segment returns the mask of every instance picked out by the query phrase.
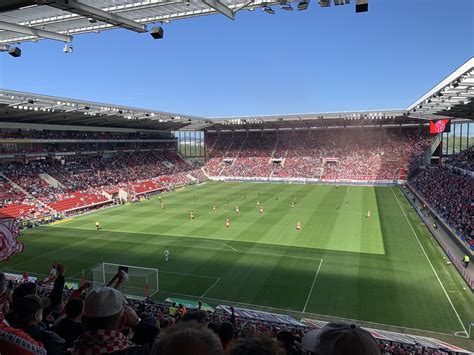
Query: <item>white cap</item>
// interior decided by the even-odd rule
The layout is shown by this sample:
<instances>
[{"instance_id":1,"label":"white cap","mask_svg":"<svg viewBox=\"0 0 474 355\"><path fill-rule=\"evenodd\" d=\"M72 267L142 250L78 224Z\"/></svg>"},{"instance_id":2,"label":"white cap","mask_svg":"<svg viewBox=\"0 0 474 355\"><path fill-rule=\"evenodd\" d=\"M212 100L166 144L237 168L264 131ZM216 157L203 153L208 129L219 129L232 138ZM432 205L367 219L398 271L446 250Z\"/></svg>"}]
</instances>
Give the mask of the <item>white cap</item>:
<instances>
[{"instance_id":1,"label":"white cap","mask_svg":"<svg viewBox=\"0 0 474 355\"><path fill-rule=\"evenodd\" d=\"M109 287L98 287L90 291L85 300L84 313L86 317L94 318L97 317L107 317L115 315L121 311L127 303L127 302L123 295L117 290L113 288Z\"/></svg>"}]
</instances>

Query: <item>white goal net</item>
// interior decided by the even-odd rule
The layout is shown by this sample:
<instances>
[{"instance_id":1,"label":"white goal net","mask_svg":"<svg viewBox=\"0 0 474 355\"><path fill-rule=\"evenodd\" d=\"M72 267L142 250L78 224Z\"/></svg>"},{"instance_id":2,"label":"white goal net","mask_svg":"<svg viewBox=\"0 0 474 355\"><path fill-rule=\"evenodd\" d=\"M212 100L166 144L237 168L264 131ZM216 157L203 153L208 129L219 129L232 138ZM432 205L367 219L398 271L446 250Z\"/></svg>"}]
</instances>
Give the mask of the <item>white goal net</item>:
<instances>
[{"instance_id":1,"label":"white goal net","mask_svg":"<svg viewBox=\"0 0 474 355\"><path fill-rule=\"evenodd\" d=\"M125 295L140 298L151 297L159 291L159 284L158 269L141 267L128 265L123 265L108 263L102 263L92 269L92 287L97 287L106 285L117 273L120 267L128 268L128 272L129 280L121 286L120 291Z\"/></svg>"}]
</instances>

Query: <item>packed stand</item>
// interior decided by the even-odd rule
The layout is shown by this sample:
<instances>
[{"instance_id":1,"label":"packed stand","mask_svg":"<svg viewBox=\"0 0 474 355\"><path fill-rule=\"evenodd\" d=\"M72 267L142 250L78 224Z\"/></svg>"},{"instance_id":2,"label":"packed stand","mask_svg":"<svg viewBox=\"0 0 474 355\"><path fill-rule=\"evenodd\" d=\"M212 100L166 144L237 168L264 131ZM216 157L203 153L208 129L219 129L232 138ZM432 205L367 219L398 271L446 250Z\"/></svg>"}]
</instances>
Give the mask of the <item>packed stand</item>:
<instances>
[{"instance_id":1,"label":"packed stand","mask_svg":"<svg viewBox=\"0 0 474 355\"><path fill-rule=\"evenodd\" d=\"M456 231L461 238L472 247L474 247L474 220L472 216L474 215L474 176L459 171L447 166L432 166L424 169L420 169L410 180L411 185L436 212L442 219Z\"/></svg>"},{"instance_id":2,"label":"packed stand","mask_svg":"<svg viewBox=\"0 0 474 355\"><path fill-rule=\"evenodd\" d=\"M270 159L272 151L275 145L275 137L269 134L262 137L260 134L251 134L247 137L234 140L233 146L239 147L237 151L228 150L226 157L234 157L232 164L224 165L224 168L221 173L222 176L232 176L237 177L241 176L252 177L269 176L272 168L269 158Z\"/></svg>"},{"instance_id":3,"label":"packed stand","mask_svg":"<svg viewBox=\"0 0 474 355\"><path fill-rule=\"evenodd\" d=\"M211 140L212 146L211 154L206 166L210 175L258 177L306 178L365 180L393 180L405 177L407 171L415 160L419 159L430 144L429 136L421 133L419 129L390 129L373 128L369 129L347 129L283 132L260 135L250 135L244 138L244 144L240 143L242 138L226 136Z\"/></svg>"},{"instance_id":4,"label":"packed stand","mask_svg":"<svg viewBox=\"0 0 474 355\"><path fill-rule=\"evenodd\" d=\"M0 212L22 219L30 219L44 213L82 211L85 207L104 206L116 202L115 197L120 190L126 191L131 201L140 195L162 190L170 190L178 186L182 186L200 182L206 179L199 166L188 165L176 152L160 152L148 151L144 152L125 153L112 155L108 157L98 156L79 156L51 160L34 160L27 163L11 162L1 168L3 174L27 192L25 193L12 187L7 180L2 180L0 193L3 197L0 203Z\"/></svg>"},{"instance_id":5,"label":"packed stand","mask_svg":"<svg viewBox=\"0 0 474 355\"><path fill-rule=\"evenodd\" d=\"M66 266L54 262L49 274L39 282L28 282L28 275L22 280L8 281L4 274L0 272L0 353L24 355L63 355L67 354L82 355L108 354L135 355L173 355L184 354L207 355L292 355L315 354L354 355L426 354L443 355L450 352L416 345L381 342L373 337L367 330L346 322L334 322L315 329L308 326L288 326L263 320L253 320L243 317L230 306L230 313L214 313L202 310L200 302L197 309L187 309L183 304L157 303L149 300L141 301L127 300L119 290L129 277L123 270L118 272L107 285L91 289L87 280L76 290L64 290Z\"/></svg>"},{"instance_id":6,"label":"packed stand","mask_svg":"<svg viewBox=\"0 0 474 355\"><path fill-rule=\"evenodd\" d=\"M471 146L471 147L457 154L454 154L446 158L444 162L446 164L448 164L457 168L465 170L470 172L474 172L474 146Z\"/></svg>"},{"instance_id":7,"label":"packed stand","mask_svg":"<svg viewBox=\"0 0 474 355\"><path fill-rule=\"evenodd\" d=\"M0 215L10 216L16 218L21 222L25 220L40 219L45 216L50 215L51 211L43 204L34 198L28 196L22 191L11 185L7 180L0 176Z\"/></svg>"},{"instance_id":8,"label":"packed stand","mask_svg":"<svg viewBox=\"0 0 474 355\"><path fill-rule=\"evenodd\" d=\"M98 132L76 131L58 131L17 129L0 129L0 154L28 154L28 156L43 156L48 153L75 153L79 152L118 151L158 149L171 149L176 146L177 141L171 133L119 132Z\"/></svg>"}]
</instances>

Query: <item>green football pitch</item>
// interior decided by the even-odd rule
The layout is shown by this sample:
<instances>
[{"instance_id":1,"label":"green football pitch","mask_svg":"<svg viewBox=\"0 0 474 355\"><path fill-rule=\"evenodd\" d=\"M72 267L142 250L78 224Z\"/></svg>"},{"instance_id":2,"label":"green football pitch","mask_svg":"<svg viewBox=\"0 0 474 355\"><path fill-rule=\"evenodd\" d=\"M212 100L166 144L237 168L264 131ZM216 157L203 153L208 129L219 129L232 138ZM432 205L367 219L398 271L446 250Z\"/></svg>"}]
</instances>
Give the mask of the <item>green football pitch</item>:
<instances>
[{"instance_id":1,"label":"green football pitch","mask_svg":"<svg viewBox=\"0 0 474 355\"><path fill-rule=\"evenodd\" d=\"M464 331L470 320L474 320L474 297L443 253L401 192L398 187L373 187L240 183L208 183L161 195L166 208L161 209L158 197L138 203L121 206L82 216L57 225L41 227L24 233L20 240L26 245L23 253L2 264L4 270L47 274L52 261L66 263L69 278L79 279L84 271L90 279L92 267L105 262L159 269L159 293L154 296L158 301L171 296L193 299L201 299L211 304L232 304L278 312L298 312L314 318L326 316L370 322L378 324L449 334ZM164 250L170 250L171 258L165 263ZM95 221L100 221L102 230L95 231ZM256 208L258 199L264 210L263 214ZM225 227L225 218L230 217L230 228ZM302 223L301 231L296 230L297 221ZM293 198L297 201L294 209L290 208ZM195 220L189 218L190 210L194 212ZM237 205L241 213L234 213ZM365 218L371 210L371 219Z\"/></svg>"}]
</instances>

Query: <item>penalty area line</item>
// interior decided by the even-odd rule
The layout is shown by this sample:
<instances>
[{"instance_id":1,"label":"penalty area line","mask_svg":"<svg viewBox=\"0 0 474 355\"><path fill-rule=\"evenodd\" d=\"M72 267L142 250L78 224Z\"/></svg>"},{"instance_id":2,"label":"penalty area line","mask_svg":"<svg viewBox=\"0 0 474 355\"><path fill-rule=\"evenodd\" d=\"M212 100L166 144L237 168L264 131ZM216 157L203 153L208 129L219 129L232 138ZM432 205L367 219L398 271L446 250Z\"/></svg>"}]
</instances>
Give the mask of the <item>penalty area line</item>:
<instances>
[{"instance_id":1,"label":"penalty area line","mask_svg":"<svg viewBox=\"0 0 474 355\"><path fill-rule=\"evenodd\" d=\"M393 190L393 188L390 188L404 216L407 221L409 226L417 241L422 251L438 281L445 295L448 300L450 305L463 329L465 336L463 337L468 337L468 333L455 307L444 286L430 259L429 258L419 238L402 206L396 194ZM463 332L456 332L454 336L461 336L457 334L462 333Z\"/></svg>"},{"instance_id":2,"label":"penalty area line","mask_svg":"<svg viewBox=\"0 0 474 355\"><path fill-rule=\"evenodd\" d=\"M219 277L200 297L201 298L205 297L205 295L209 293L211 289L221 281L221 280Z\"/></svg>"},{"instance_id":3,"label":"penalty area line","mask_svg":"<svg viewBox=\"0 0 474 355\"><path fill-rule=\"evenodd\" d=\"M303 313L305 312L310 299L313 291L314 286L322 264L323 263L323 259L320 259L320 262L317 270L315 274L311 288L308 294L308 296L303 309L302 311Z\"/></svg>"}]
</instances>

